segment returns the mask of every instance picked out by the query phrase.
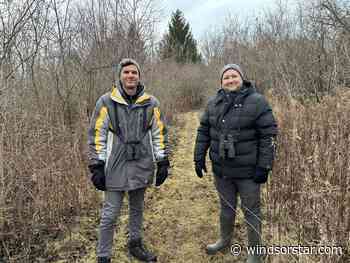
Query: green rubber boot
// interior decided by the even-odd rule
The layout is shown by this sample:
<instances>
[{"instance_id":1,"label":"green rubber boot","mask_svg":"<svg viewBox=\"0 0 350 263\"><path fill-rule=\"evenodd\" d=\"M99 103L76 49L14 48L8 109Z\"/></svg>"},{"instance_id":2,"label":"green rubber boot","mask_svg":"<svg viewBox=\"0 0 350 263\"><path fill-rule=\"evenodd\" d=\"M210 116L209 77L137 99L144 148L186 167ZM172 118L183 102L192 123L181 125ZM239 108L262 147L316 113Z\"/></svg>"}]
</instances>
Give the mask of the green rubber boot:
<instances>
[{"instance_id":1,"label":"green rubber boot","mask_svg":"<svg viewBox=\"0 0 350 263\"><path fill-rule=\"evenodd\" d=\"M98 263L111 263L111 259L106 257L98 257L97 260Z\"/></svg>"},{"instance_id":2,"label":"green rubber boot","mask_svg":"<svg viewBox=\"0 0 350 263\"><path fill-rule=\"evenodd\" d=\"M248 263L260 263L262 262L259 256L257 255L248 255L247 262Z\"/></svg>"},{"instance_id":3,"label":"green rubber boot","mask_svg":"<svg viewBox=\"0 0 350 263\"><path fill-rule=\"evenodd\" d=\"M233 233L233 230L234 218L230 217L231 218L225 218L221 216L220 217L220 237L215 243L207 245L206 250L207 254L212 255L213 255L222 250L230 246Z\"/></svg>"}]
</instances>

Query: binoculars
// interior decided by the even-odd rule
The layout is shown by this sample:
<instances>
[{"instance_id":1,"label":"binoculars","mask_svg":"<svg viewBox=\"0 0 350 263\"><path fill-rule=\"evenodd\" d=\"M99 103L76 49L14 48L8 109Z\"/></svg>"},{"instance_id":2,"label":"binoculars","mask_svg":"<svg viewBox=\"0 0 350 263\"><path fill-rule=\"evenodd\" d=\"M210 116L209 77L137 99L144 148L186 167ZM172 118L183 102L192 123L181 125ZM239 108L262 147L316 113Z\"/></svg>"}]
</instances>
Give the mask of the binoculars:
<instances>
[{"instance_id":1,"label":"binoculars","mask_svg":"<svg viewBox=\"0 0 350 263\"><path fill-rule=\"evenodd\" d=\"M125 143L126 147L126 160L130 161L133 160L137 160L141 158L141 146L140 141L132 141Z\"/></svg>"},{"instance_id":2,"label":"binoculars","mask_svg":"<svg viewBox=\"0 0 350 263\"><path fill-rule=\"evenodd\" d=\"M219 153L221 158L224 159L231 158L235 158L236 153L235 150L235 146L234 144L236 140L233 134L222 134L220 135L219 148Z\"/></svg>"}]
</instances>

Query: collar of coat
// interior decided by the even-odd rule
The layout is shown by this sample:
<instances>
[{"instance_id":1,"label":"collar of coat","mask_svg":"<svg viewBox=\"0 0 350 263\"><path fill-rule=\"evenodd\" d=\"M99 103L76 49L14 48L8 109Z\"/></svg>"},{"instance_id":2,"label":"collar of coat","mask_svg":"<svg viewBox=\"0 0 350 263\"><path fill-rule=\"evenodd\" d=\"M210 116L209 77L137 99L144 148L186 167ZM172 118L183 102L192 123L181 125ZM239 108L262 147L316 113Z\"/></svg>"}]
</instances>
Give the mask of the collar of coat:
<instances>
[{"instance_id":1,"label":"collar of coat","mask_svg":"<svg viewBox=\"0 0 350 263\"><path fill-rule=\"evenodd\" d=\"M242 87L237 91L238 95L238 96L245 97L255 92L256 92L256 90L254 86L250 81L244 80L243 83ZM225 100L226 100L225 90L222 88L220 88L217 93L215 100L214 99L215 105L216 105Z\"/></svg>"},{"instance_id":2,"label":"collar of coat","mask_svg":"<svg viewBox=\"0 0 350 263\"><path fill-rule=\"evenodd\" d=\"M129 105L127 101L124 99L119 90L115 85L113 85L111 95L111 99L121 104ZM143 90L141 91L140 96L136 99L135 104L144 105L142 104L148 103L151 98L151 96L145 92L144 91L144 86L142 86Z\"/></svg>"}]
</instances>

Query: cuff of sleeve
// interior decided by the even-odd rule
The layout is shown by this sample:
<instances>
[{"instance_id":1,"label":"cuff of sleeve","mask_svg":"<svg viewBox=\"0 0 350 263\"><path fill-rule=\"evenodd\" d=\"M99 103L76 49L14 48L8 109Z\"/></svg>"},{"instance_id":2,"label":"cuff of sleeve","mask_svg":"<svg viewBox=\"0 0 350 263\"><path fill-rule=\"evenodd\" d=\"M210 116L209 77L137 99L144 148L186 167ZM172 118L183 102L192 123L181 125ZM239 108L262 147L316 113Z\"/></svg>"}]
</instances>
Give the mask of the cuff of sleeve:
<instances>
[{"instance_id":1,"label":"cuff of sleeve","mask_svg":"<svg viewBox=\"0 0 350 263\"><path fill-rule=\"evenodd\" d=\"M93 170L100 167L104 167L105 166L105 162L101 160L96 160L98 161L95 161L89 164L88 167L91 172Z\"/></svg>"},{"instance_id":2,"label":"cuff of sleeve","mask_svg":"<svg viewBox=\"0 0 350 263\"><path fill-rule=\"evenodd\" d=\"M170 163L168 159L164 159L162 160L157 162L157 165L160 166L170 166Z\"/></svg>"},{"instance_id":3,"label":"cuff of sleeve","mask_svg":"<svg viewBox=\"0 0 350 263\"><path fill-rule=\"evenodd\" d=\"M272 169L268 167L265 167L257 166L256 169L265 170L265 171L269 171Z\"/></svg>"},{"instance_id":4,"label":"cuff of sleeve","mask_svg":"<svg viewBox=\"0 0 350 263\"><path fill-rule=\"evenodd\" d=\"M264 168L262 169L272 170L272 165L268 163L259 163L258 161L257 166L257 167Z\"/></svg>"}]
</instances>

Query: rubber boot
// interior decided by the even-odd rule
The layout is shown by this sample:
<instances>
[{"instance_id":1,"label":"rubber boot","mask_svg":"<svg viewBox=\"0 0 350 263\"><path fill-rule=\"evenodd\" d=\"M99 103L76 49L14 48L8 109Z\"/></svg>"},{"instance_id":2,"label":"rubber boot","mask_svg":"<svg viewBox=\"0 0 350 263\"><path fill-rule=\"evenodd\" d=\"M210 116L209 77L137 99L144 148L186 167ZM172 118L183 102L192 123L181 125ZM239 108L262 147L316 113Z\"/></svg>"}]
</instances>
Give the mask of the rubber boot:
<instances>
[{"instance_id":1,"label":"rubber boot","mask_svg":"<svg viewBox=\"0 0 350 263\"><path fill-rule=\"evenodd\" d=\"M255 214L258 216L246 216L246 219L249 224L247 224L248 240L248 245L251 247L257 247L261 245L261 221L260 213L257 211ZM263 261L261 260L263 255L257 254L260 252L256 251L256 253L249 255L248 254L247 263L260 263Z\"/></svg>"},{"instance_id":2,"label":"rubber boot","mask_svg":"<svg viewBox=\"0 0 350 263\"><path fill-rule=\"evenodd\" d=\"M144 262L155 262L157 261L157 257L152 253L146 249L142 243L141 239L138 239L134 240L130 240L128 243L128 245L129 253L137 259Z\"/></svg>"},{"instance_id":3,"label":"rubber boot","mask_svg":"<svg viewBox=\"0 0 350 263\"><path fill-rule=\"evenodd\" d=\"M98 257L97 259L97 263L111 263L111 259L106 257Z\"/></svg>"},{"instance_id":4,"label":"rubber boot","mask_svg":"<svg viewBox=\"0 0 350 263\"><path fill-rule=\"evenodd\" d=\"M261 263L261 260L259 256L257 255L248 255L247 262L248 263Z\"/></svg>"},{"instance_id":5,"label":"rubber boot","mask_svg":"<svg viewBox=\"0 0 350 263\"><path fill-rule=\"evenodd\" d=\"M220 237L215 243L207 245L206 250L207 254L212 255L230 246L233 232L234 218L231 217L227 218L220 216Z\"/></svg>"}]
</instances>

